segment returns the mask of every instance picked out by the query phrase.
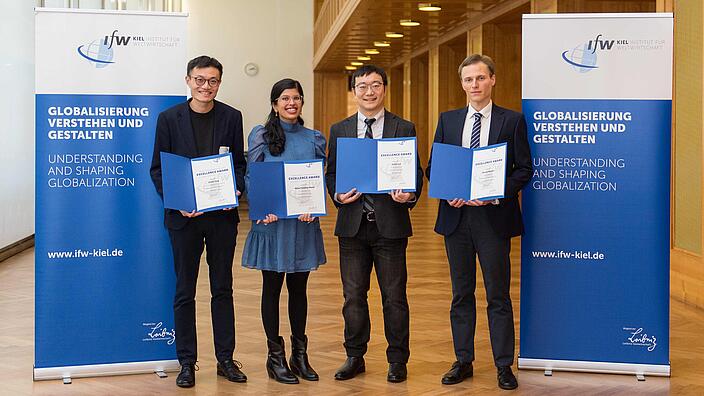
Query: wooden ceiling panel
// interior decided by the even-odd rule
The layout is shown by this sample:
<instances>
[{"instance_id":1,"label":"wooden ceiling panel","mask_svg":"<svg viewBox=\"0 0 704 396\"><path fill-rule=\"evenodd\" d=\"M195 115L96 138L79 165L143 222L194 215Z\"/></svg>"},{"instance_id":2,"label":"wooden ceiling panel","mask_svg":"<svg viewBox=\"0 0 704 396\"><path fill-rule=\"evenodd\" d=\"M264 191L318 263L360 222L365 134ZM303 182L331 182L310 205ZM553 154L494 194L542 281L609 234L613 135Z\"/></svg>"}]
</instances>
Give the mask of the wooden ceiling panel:
<instances>
[{"instance_id":1,"label":"wooden ceiling panel","mask_svg":"<svg viewBox=\"0 0 704 396\"><path fill-rule=\"evenodd\" d=\"M364 55L364 49L379 49L379 55L372 55L369 62L384 66L388 66L398 59L408 55L417 49L463 25L468 25L471 20L490 10L506 0L451 0L429 1L371 0L362 0L325 54L314 68L320 71L341 71L359 56ZM430 2L441 5L442 10L437 12L424 12L417 9L420 2ZM403 27L398 24L401 19L410 19L420 22L420 27ZM384 33L389 31L403 33L404 38L386 38ZM387 41L391 43L391 47L374 47L374 41Z\"/></svg>"}]
</instances>

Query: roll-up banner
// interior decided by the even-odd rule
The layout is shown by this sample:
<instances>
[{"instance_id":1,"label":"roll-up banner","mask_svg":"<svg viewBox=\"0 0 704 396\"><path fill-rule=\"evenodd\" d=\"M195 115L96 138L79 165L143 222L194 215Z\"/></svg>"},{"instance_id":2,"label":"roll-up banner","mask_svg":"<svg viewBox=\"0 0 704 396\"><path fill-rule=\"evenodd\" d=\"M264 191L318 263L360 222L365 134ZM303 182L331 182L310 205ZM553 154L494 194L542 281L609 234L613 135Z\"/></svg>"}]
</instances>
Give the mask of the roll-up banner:
<instances>
[{"instance_id":1,"label":"roll-up banner","mask_svg":"<svg viewBox=\"0 0 704 396\"><path fill-rule=\"evenodd\" d=\"M157 117L161 111L185 99L186 14L147 13L37 8L36 13L36 178L35 317L35 348L34 379L48 379L163 371L177 369L172 303L175 282L170 245L163 224L163 205L150 179L149 172Z\"/></svg>"},{"instance_id":2,"label":"roll-up banner","mask_svg":"<svg viewBox=\"0 0 704 396\"><path fill-rule=\"evenodd\" d=\"M520 342L519 368L623 373L669 376L669 260L673 18L669 13L644 13L636 14L593 14L523 15L523 110L527 119L535 174L523 194L526 229L522 242Z\"/></svg>"}]
</instances>

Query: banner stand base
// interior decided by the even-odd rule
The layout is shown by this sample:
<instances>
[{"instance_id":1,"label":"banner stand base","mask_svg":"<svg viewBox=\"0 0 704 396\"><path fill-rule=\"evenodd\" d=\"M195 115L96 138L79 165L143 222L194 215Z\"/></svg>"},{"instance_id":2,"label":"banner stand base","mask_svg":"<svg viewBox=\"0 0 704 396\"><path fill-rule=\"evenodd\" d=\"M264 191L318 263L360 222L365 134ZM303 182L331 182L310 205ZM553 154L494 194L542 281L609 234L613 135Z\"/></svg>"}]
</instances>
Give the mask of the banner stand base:
<instances>
[{"instance_id":1,"label":"banner stand base","mask_svg":"<svg viewBox=\"0 0 704 396\"><path fill-rule=\"evenodd\" d=\"M518 357L518 369L540 370L544 371L546 376L551 376L553 371L566 371L616 374L626 374L635 375L639 381L645 381L645 375L671 377L670 365L656 365L646 364L624 363L601 362L581 361L555 360L543 359L522 358Z\"/></svg>"},{"instance_id":2,"label":"banner stand base","mask_svg":"<svg viewBox=\"0 0 704 396\"><path fill-rule=\"evenodd\" d=\"M64 384L70 384L73 378L136 374L155 373L161 378L167 372L172 372L179 371L180 367L178 360L163 360L159 361L151 361L122 363L91 365L69 366L42 368L34 368L33 373L33 381L58 379L63 380Z\"/></svg>"}]
</instances>

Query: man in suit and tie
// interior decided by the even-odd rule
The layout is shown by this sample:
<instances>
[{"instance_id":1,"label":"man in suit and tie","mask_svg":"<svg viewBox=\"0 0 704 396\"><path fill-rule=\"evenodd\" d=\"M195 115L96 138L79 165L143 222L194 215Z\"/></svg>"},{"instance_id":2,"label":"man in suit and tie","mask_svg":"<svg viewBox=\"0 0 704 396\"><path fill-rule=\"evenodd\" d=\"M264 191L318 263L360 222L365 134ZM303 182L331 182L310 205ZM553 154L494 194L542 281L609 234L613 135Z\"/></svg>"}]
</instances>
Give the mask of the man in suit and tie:
<instances>
[{"instance_id":1,"label":"man in suit and tie","mask_svg":"<svg viewBox=\"0 0 704 396\"><path fill-rule=\"evenodd\" d=\"M347 359L334 376L338 380L348 380L365 371L364 356L370 336L370 322L367 295L370 285L371 269L375 269L382 297L385 335L388 343L387 356L389 367L387 378L388 382L404 382L408 376L406 366L409 356L409 310L406 293L407 274L406 263L406 251L408 240L412 233L409 211L415 204L422 190L422 169L417 158L416 193L410 193L397 190L387 194L362 194L353 189L349 191L336 191L337 141L340 137L370 139L415 137L415 125L383 109L387 77L383 69L372 65L365 65L356 70L352 76L353 88L359 112L331 127L328 150L328 164L326 174L327 189L338 208L335 234L339 239L340 267L344 298L343 314L345 322L344 336Z\"/></svg>"},{"instance_id":2,"label":"man in suit and tie","mask_svg":"<svg viewBox=\"0 0 704 396\"><path fill-rule=\"evenodd\" d=\"M246 382L246 377L239 369L240 363L233 360L235 341L234 312L232 281L232 268L239 218L236 208L203 213L165 209L164 222L169 234L173 252L176 283L174 302L174 313L177 355L182 368L175 383L180 387L191 387L195 385L195 364L197 360L197 348L195 314L195 297L200 258L206 245L211 295L211 310L218 375L234 382ZM222 64L210 56L200 56L188 62L185 80L190 90L192 98L162 112L158 117L152 163L150 171L153 182L159 194L163 196L160 151L191 158L213 155L222 152L232 152L238 196L244 188L244 178L246 163L243 152L243 132L241 112L223 103L214 100L221 82Z\"/></svg>"},{"instance_id":3,"label":"man in suit and tie","mask_svg":"<svg viewBox=\"0 0 704 396\"><path fill-rule=\"evenodd\" d=\"M474 337L476 322L476 261L477 255L482 269L488 304L487 309L491 343L499 388L514 389L519 385L511 369L514 360L515 340L512 304L510 297L510 239L521 234L524 229L517 195L532 177L531 155L527 137L527 126L523 115L492 103L491 96L495 83L494 62L487 56L475 54L466 58L459 67L460 82L468 97L470 106L440 114L434 142L473 148L507 142L505 198L488 201L454 199L440 202L435 231L443 235L450 268L452 287L451 324L456 361L442 379L443 384L456 384L473 375ZM432 159L432 154L426 172L429 178Z\"/></svg>"}]
</instances>

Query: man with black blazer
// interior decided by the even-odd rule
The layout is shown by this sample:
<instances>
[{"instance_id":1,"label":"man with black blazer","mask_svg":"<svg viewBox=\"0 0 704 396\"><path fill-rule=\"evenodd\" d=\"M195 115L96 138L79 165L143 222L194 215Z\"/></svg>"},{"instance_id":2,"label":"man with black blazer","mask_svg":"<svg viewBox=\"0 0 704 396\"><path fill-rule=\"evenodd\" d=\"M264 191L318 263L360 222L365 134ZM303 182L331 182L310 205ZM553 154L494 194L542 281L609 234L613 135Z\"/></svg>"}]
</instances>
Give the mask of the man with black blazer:
<instances>
[{"instance_id":1,"label":"man with black blazer","mask_svg":"<svg viewBox=\"0 0 704 396\"><path fill-rule=\"evenodd\" d=\"M182 368L175 383L180 387L191 387L195 385L195 364L197 360L197 348L195 314L195 297L200 258L206 245L209 270L211 298L211 310L218 375L234 382L246 382L246 377L239 369L240 363L233 360L235 341L234 312L232 281L232 268L239 218L236 208L231 210L221 210L204 213L165 209L164 222L170 237L174 259L176 282L174 301L174 313L177 355ZM190 61L187 66L186 82L190 90L192 98L162 112L158 117L153 155L150 173L158 193L163 196L160 152L167 152L190 158L213 155L223 152L232 152L238 196L244 189L244 178L246 163L243 152L243 132L241 112L223 103L214 100L221 82L222 66L220 62L208 56L200 56Z\"/></svg>"},{"instance_id":2,"label":"man with black blazer","mask_svg":"<svg viewBox=\"0 0 704 396\"><path fill-rule=\"evenodd\" d=\"M528 183L532 175L531 157L525 119L522 114L498 106L491 101L492 88L495 84L494 63L489 57L476 54L464 59L458 70L462 86L469 98L469 106L440 114L434 142L473 148L507 142L505 197L494 201L464 200L458 198L440 202L435 231L443 235L450 268L452 287L451 323L454 347L457 360L442 378L442 384L456 384L473 375L474 337L476 322L476 259L478 255L482 270L488 305L487 309L491 342L499 388L514 389L519 385L511 369L514 359L515 339L512 304L510 297L510 239L523 233L523 226L517 193ZM430 176L432 154L425 174Z\"/></svg>"},{"instance_id":3,"label":"man with black blazer","mask_svg":"<svg viewBox=\"0 0 704 396\"><path fill-rule=\"evenodd\" d=\"M417 158L416 193L410 193L397 190L387 194L362 194L353 189L349 191L336 190L337 138L396 138L416 136L415 125L385 110L384 100L387 77L383 69L372 65L365 65L356 70L352 76L353 88L358 107L357 113L331 127L328 148L328 164L326 172L327 188L338 210L335 234L339 240L340 269L343 286L344 299L343 314L345 322L344 345L348 357L335 375L336 380L348 380L365 371L364 356L370 336L370 322L367 295L370 285L371 269L375 269L383 301L384 329L388 345L386 353L389 366L387 378L388 382L404 382L407 377L407 363L409 356L409 311L406 293L407 274L406 263L406 251L408 240L412 233L409 211L415 204L422 190L423 173Z\"/></svg>"}]
</instances>

